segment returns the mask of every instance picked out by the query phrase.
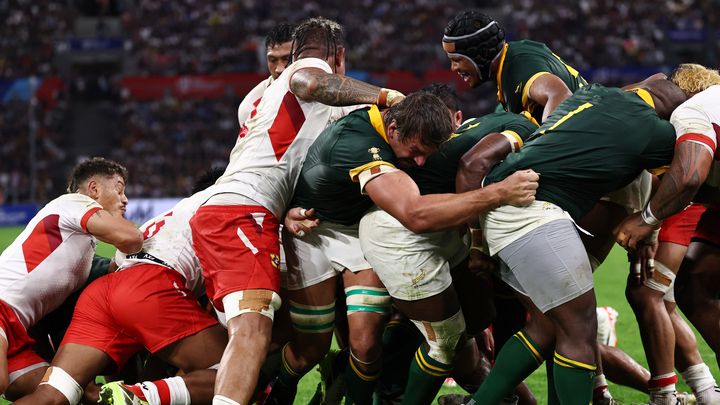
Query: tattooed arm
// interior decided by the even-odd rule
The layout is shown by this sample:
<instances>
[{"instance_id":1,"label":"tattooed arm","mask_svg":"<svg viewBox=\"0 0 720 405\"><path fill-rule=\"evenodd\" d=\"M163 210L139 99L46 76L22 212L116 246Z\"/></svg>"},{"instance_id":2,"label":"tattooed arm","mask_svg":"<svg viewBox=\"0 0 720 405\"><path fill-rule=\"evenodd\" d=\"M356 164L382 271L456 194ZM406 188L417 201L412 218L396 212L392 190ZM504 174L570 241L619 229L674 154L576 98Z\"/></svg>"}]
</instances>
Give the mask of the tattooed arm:
<instances>
[{"instance_id":1,"label":"tattooed arm","mask_svg":"<svg viewBox=\"0 0 720 405\"><path fill-rule=\"evenodd\" d=\"M650 211L655 218L662 220L683 210L693 199L697 191L706 179L713 161L713 157L705 145L693 142L681 142L676 146L675 154L669 169L664 175L657 191L648 204ZM637 213L626 218L615 230L616 240L621 246L635 250L637 243L644 240L657 226L651 226L644 221L641 214Z\"/></svg>"},{"instance_id":2,"label":"tattooed arm","mask_svg":"<svg viewBox=\"0 0 720 405\"><path fill-rule=\"evenodd\" d=\"M388 92L388 90L348 77L336 74L328 73L316 68L305 68L295 72L290 79L290 87L292 92L301 99L307 101L316 101L327 105L338 106L344 106L360 104L373 104L378 102L382 91ZM391 106L400 101L403 97L393 97L387 95L387 106Z\"/></svg>"}]
</instances>

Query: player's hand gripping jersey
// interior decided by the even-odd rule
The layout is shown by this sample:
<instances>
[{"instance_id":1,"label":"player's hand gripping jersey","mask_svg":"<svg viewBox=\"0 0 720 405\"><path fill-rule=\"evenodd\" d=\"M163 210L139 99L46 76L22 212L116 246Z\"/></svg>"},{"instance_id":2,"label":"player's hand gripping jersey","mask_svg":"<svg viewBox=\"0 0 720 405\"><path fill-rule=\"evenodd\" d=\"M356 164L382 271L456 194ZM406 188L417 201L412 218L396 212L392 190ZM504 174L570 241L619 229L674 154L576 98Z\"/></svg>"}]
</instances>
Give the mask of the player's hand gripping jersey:
<instances>
[{"instance_id":1,"label":"player's hand gripping jersey","mask_svg":"<svg viewBox=\"0 0 720 405\"><path fill-rule=\"evenodd\" d=\"M307 68L320 69L328 73L333 73L326 61L315 58L304 58L293 63L265 90L259 103L246 122L231 153L228 167L213 189L218 193L228 192L242 195L253 200L271 211L277 218L281 218L290 199L308 148L331 120L340 116L346 110L328 106L320 103L303 101L294 95L290 89L290 80L293 74L299 70Z\"/></svg>"},{"instance_id":2,"label":"player's hand gripping jersey","mask_svg":"<svg viewBox=\"0 0 720 405\"><path fill-rule=\"evenodd\" d=\"M11 306L26 329L62 304L69 295L83 286L88 278L95 249L96 240L87 230L86 226L89 218L103 207L91 198L81 194L73 193L63 195L48 203L30 222L25 229L0 256L0 299Z\"/></svg>"}]
</instances>

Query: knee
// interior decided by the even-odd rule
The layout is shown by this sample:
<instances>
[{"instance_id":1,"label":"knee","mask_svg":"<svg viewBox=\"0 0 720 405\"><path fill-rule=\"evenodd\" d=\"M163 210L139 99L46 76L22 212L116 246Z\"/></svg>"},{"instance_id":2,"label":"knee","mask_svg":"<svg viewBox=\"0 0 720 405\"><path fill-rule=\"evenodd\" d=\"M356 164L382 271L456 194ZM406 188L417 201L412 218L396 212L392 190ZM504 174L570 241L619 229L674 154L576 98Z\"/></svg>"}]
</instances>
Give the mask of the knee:
<instances>
[{"instance_id":1,"label":"knee","mask_svg":"<svg viewBox=\"0 0 720 405\"><path fill-rule=\"evenodd\" d=\"M641 313L646 310L654 308L664 308L662 300L664 292L657 291L647 286L643 285L638 286L636 285L632 286L628 285L626 288L626 297L631 307L636 314Z\"/></svg>"},{"instance_id":2,"label":"knee","mask_svg":"<svg viewBox=\"0 0 720 405\"><path fill-rule=\"evenodd\" d=\"M373 362L379 359L381 352L381 343L380 334L375 332L372 328L369 328L358 331L351 331L349 342L353 355L359 360L363 362Z\"/></svg>"},{"instance_id":3,"label":"knee","mask_svg":"<svg viewBox=\"0 0 720 405\"><path fill-rule=\"evenodd\" d=\"M444 364L453 364L460 343L465 343L465 323L462 311L458 311L456 314L444 320L435 322L419 321L412 321L424 336L428 349L428 356L437 361Z\"/></svg>"}]
</instances>

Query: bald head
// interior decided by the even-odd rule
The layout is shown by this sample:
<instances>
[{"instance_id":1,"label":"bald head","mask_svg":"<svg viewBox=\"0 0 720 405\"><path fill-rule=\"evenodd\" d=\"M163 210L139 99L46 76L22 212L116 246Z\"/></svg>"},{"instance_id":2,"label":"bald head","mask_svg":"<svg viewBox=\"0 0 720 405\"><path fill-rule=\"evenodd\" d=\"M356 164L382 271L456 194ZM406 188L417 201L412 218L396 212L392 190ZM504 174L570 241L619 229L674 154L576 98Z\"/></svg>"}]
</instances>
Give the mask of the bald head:
<instances>
[{"instance_id":1,"label":"bald head","mask_svg":"<svg viewBox=\"0 0 720 405\"><path fill-rule=\"evenodd\" d=\"M660 79L643 83L640 87L643 88L652 94L655 105L655 108L659 116L664 119L669 119L673 111L688 98L685 92L672 82L668 80Z\"/></svg>"}]
</instances>

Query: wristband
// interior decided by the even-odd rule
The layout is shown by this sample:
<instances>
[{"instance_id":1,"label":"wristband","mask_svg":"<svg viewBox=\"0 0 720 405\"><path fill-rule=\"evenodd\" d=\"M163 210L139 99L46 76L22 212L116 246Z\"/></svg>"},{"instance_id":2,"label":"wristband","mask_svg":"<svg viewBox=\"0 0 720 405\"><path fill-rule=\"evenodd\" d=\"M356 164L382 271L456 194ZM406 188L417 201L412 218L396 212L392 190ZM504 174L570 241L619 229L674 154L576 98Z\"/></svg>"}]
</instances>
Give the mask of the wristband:
<instances>
[{"instance_id":1,"label":"wristband","mask_svg":"<svg viewBox=\"0 0 720 405\"><path fill-rule=\"evenodd\" d=\"M377 99L376 104L381 107L390 107L394 99L399 96L403 95L402 93L392 89L382 88L379 94Z\"/></svg>"},{"instance_id":2,"label":"wristband","mask_svg":"<svg viewBox=\"0 0 720 405\"><path fill-rule=\"evenodd\" d=\"M648 203L644 210L641 213L641 217L643 221L644 222L648 225L655 227L660 225L662 221L655 217L652 212L650 208L650 204Z\"/></svg>"}]
</instances>

